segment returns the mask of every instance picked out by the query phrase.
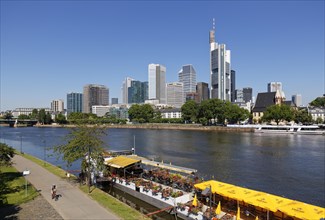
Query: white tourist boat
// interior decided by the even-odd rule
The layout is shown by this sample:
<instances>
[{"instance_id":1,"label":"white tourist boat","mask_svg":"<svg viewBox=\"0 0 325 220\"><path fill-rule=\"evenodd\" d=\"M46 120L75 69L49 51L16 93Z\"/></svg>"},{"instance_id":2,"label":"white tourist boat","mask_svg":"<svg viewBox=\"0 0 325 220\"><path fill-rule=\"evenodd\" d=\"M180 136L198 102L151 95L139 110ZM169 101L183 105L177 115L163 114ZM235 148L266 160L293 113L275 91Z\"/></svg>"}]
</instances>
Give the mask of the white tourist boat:
<instances>
[{"instance_id":1,"label":"white tourist boat","mask_svg":"<svg viewBox=\"0 0 325 220\"><path fill-rule=\"evenodd\" d=\"M259 125L255 128L255 132L260 133L268 133L287 134L304 134L321 135L325 135L325 130L316 125Z\"/></svg>"}]
</instances>

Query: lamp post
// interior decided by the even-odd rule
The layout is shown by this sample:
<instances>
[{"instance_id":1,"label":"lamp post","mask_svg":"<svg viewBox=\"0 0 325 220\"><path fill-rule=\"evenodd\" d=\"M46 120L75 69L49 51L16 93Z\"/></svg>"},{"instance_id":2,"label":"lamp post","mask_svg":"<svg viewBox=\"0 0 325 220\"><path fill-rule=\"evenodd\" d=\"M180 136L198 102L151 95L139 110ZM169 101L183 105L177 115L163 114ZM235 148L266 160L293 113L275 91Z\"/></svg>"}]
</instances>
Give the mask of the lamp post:
<instances>
[{"instance_id":1,"label":"lamp post","mask_svg":"<svg viewBox=\"0 0 325 220\"><path fill-rule=\"evenodd\" d=\"M43 140L44 146L44 167L46 164L46 139Z\"/></svg>"},{"instance_id":2,"label":"lamp post","mask_svg":"<svg viewBox=\"0 0 325 220\"><path fill-rule=\"evenodd\" d=\"M20 134L20 153L23 154L22 147L22 134Z\"/></svg>"}]
</instances>

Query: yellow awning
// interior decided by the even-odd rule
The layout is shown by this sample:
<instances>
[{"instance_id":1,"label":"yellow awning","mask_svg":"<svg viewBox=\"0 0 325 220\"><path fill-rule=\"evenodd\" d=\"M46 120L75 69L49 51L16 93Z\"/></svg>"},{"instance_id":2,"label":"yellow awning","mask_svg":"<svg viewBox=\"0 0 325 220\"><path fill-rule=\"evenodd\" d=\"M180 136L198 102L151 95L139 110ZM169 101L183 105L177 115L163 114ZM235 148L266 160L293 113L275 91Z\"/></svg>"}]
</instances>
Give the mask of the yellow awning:
<instances>
[{"instance_id":1,"label":"yellow awning","mask_svg":"<svg viewBox=\"0 0 325 220\"><path fill-rule=\"evenodd\" d=\"M325 218L325 209L320 207L315 206L301 202L297 201L293 201L287 205L279 207L278 210L290 216L296 217L300 219L318 219Z\"/></svg>"},{"instance_id":2,"label":"yellow awning","mask_svg":"<svg viewBox=\"0 0 325 220\"><path fill-rule=\"evenodd\" d=\"M106 165L116 168L124 168L139 162L141 162L141 160L134 159L123 156L117 156L119 157L114 157L113 159L106 161L105 162Z\"/></svg>"},{"instance_id":3,"label":"yellow awning","mask_svg":"<svg viewBox=\"0 0 325 220\"><path fill-rule=\"evenodd\" d=\"M296 217L302 219L318 219L325 218L325 208L320 207L300 202L293 200L270 194L259 191L249 189L213 180L208 181L193 185L194 187L203 191L205 189L211 187L212 192L234 200L243 201L246 203L274 212L281 211L289 216Z\"/></svg>"}]
</instances>

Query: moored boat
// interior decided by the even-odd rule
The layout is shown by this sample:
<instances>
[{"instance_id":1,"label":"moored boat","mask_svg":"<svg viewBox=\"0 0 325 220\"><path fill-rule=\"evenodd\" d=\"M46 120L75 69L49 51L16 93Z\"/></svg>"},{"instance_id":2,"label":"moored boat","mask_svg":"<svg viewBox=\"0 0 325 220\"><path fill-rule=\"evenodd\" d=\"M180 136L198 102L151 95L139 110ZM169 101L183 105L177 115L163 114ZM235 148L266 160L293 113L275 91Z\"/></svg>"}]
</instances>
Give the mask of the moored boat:
<instances>
[{"instance_id":1,"label":"moored boat","mask_svg":"<svg viewBox=\"0 0 325 220\"><path fill-rule=\"evenodd\" d=\"M258 125L255 129L254 131L258 133L267 133L286 134L306 134L319 135L323 135L325 134L325 130L316 125Z\"/></svg>"}]
</instances>

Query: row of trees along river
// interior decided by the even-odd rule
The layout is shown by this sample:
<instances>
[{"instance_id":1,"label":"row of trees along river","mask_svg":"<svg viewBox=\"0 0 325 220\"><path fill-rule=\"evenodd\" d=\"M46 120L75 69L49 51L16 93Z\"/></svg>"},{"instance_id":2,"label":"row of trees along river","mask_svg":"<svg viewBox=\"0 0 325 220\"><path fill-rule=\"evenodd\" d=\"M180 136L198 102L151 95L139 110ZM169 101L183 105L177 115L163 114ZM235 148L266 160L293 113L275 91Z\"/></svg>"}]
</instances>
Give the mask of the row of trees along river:
<instances>
[{"instance_id":1,"label":"row of trees along river","mask_svg":"<svg viewBox=\"0 0 325 220\"><path fill-rule=\"evenodd\" d=\"M278 123L282 121L294 121L297 123L309 124L310 123L325 123L320 117L314 121L306 108L293 108L290 106L284 104L280 105L272 105L267 108L260 121L252 121L252 115L249 111L227 101L223 101L218 99L210 99L203 101L199 104L192 100L187 101L181 108L182 118L162 118L161 112L148 104L133 104L128 110L128 117L131 122L140 123L199 123L203 125L222 124L236 124L244 121L252 123L269 122L274 121ZM125 124L128 119L122 119L108 112L105 116L101 117L91 113L73 113L69 114L67 119L61 113L56 116L54 121L59 124L77 123L94 124ZM40 110L34 109L30 115L19 115L17 119L37 119L42 124L49 124L53 122L50 114L43 109ZM310 103L310 106L319 107L325 107L325 97L318 97ZM4 119L8 119L12 118L11 112L7 112L3 117Z\"/></svg>"}]
</instances>

